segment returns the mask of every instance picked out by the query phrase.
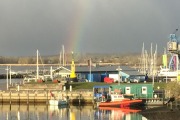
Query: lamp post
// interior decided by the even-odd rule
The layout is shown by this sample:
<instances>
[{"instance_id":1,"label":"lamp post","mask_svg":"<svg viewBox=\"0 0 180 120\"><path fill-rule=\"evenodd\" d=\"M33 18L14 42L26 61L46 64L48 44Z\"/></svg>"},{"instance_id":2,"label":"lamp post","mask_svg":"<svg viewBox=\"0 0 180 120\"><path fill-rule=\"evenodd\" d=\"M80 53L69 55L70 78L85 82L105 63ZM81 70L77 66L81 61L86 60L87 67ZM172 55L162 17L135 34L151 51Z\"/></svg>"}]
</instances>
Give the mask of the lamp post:
<instances>
[{"instance_id":1,"label":"lamp post","mask_svg":"<svg viewBox=\"0 0 180 120\"><path fill-rule=\"evenodd\" d=\"M8 78L8 74L9 72L8 65L6 70L7 70L6 78L7 84L7 91L9 87Z\"/></svg>"},{"instance_id":2,"label":"lamp post","mask_svg":"<svg viewBox=\"0 0 180 120\"><path fill-rule=\"evenodd\" d=\"M158 85L157 90L158 88L158 99L160 95L159 94L160 94L159 91L160 87Z\"/></svg>"},{"instance_id":3,"label":"lamp post","mask_svg":"<svg viewBox=\"0 0 180 120\"><path fill-rule=\"evenodd\" d=\"M120 81L122 81L121 70L122 70L119 65L117 69L116 69L118 72L118 85L120 85Z\"/></svg>"}]
</instances>

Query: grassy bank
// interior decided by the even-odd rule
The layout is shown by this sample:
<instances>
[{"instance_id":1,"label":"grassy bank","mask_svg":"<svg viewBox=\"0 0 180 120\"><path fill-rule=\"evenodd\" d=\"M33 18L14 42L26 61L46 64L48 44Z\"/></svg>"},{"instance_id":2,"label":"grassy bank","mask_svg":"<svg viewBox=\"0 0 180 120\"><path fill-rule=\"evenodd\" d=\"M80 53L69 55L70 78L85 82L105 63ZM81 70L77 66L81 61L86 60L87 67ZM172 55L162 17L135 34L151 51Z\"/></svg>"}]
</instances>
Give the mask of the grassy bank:
<instances>
[{"instance_id":1,"label":"grassy bank","mask_svg":"<svg viewBox=\"0 0 180 120\"><path fill-rule=\"evenodd\" d=\"M87 89L92 90L93 86L98 85L102 86L105 85L118 85L119 83L113 83L109 84L102 82L71 82L73 83L69 83L67 86L67 89L69 89L68 86L70 86L71 85L73 89L74 90L83 89ZM154 85L154 89L157 90L158 88L161 89L165 89L165 88L167 84L163 82L160 83L156 83L155 81ZM149 82L145 83L120 83L120 86L122 84L128 84L126 85L131 84L152 84L152 82L147 83ZM55 85L58 83L46 82L44 83L37 83L39 84L43 84L41 85L46 84L55 84ZM31 82L33 83L27 83L30 84L38 84L34 82L35 83Z\"/></svg>"}]
</instances>

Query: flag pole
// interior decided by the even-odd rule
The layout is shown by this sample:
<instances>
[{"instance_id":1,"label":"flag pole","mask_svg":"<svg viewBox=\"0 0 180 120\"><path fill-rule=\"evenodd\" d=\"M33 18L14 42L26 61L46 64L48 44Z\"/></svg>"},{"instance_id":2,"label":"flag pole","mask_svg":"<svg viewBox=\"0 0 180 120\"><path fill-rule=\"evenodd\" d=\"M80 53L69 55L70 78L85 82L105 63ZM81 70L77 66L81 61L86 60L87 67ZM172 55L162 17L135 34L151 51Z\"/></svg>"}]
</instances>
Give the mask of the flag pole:
<instances>
[{"instance_id":1,"label":"flag pole","mask_svg":"<svg viewBox=\"0 0 180 120\"><path fill-rule=\"evenodd\" d=\"M90 78L89 83L91 80L91 57L90 60Z\"/></svg>"}]
</instances>

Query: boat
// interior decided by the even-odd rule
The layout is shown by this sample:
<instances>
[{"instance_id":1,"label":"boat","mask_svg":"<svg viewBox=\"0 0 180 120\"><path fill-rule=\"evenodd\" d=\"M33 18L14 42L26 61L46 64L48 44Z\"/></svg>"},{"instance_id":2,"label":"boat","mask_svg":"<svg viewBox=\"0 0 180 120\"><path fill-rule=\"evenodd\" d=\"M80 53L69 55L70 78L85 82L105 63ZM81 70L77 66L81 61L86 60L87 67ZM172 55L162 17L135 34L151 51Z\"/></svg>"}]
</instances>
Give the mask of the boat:
<instances>
[{"instance_id":1,"label":"boat","mask_svg":"<svg viewBox=\"0 0 180 120\"><path fill-rule=\"evenodd\" d=\"M68 102L66 98L65 97L63 98L56 99L55 95L51 92L53 91L50 91L51 99L49 101L49 105L57 106L66 105L68 104Z\"/></svg>"},{"instance_id":2,"label":"boat","mask_svg":"<svg viewBox=\"0 0 180 120\"><path fill-rule=\"evenodd\" d=\"M177 71L172 71L168 68L161 68L159 72L158 73L158 77L177 77Z\"/></svg>"},{"instance_id":3,"label":"boat","mask_svg":"<svg viewBox=\"0 0 180 120\"><path fill-rule=\"evenodd\" d=\"M124 98L124 95L122 94L112 94L110 95L111 99L109 100L104 101L104 100L100 102L97 102L97 106L100 107L122 107L120 108L134 106L135 105L143 103L142 102L142 100L140 99L134 99Z\"/></svg>"},{"instance_id":4,"label":"boat","mask_svg":"<svg viewBox=\"0 0 180 120\"><path fill-rule=\"evenodd\" d=\"M26 75L23 80L24 83L35 82L36 80L36 76L34 75Z\"/></svg>"},{"instance_id":5,"label":"boat","mask_svg":"<svg viewBox=\"0 0 180 120\"><path fill-rule=\"evenodd\" d=\"M67 101L66 100L58 99L60 100L50 99L49 101L49 105L57 106L66 105L67 105Z\"/></svg>"}]
</instances>

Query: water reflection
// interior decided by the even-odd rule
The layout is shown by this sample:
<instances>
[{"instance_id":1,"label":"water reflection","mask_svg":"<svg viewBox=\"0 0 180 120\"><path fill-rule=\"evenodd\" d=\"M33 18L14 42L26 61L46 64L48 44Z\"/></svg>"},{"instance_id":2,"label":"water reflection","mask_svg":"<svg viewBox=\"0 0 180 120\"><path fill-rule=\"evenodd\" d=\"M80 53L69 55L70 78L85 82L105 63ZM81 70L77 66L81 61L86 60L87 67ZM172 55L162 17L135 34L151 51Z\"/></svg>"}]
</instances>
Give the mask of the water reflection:
<instances>
[{"instance_id":1,"label":"water reflection","mask_svg":"<svg viewBox=\"0 0 180 120\"><path fill-rule=\"evenodd\" d=\"M0 119L3 120L147 120L143 116L138 113L139 110L125 109L117 108L111 109L113 108L104 108L94 109L93 106L62 106L60 107L56 106L36 105L0 105Z\"/></svg>"}]
</instances>

